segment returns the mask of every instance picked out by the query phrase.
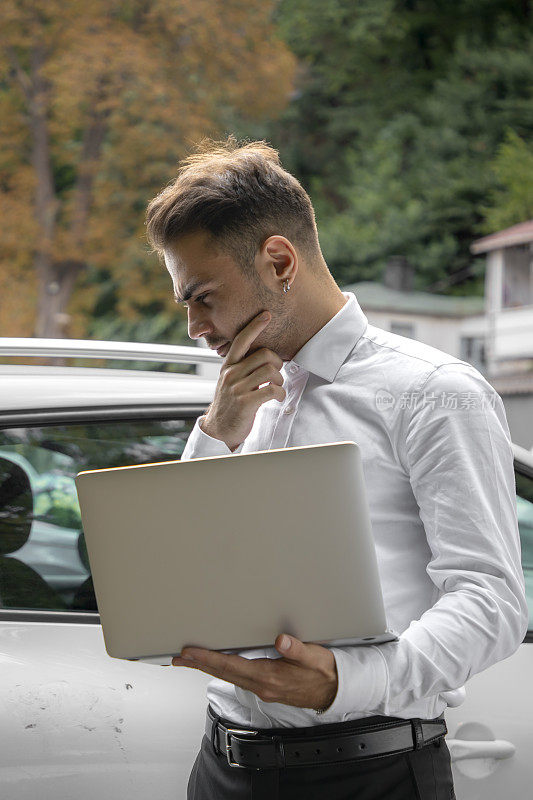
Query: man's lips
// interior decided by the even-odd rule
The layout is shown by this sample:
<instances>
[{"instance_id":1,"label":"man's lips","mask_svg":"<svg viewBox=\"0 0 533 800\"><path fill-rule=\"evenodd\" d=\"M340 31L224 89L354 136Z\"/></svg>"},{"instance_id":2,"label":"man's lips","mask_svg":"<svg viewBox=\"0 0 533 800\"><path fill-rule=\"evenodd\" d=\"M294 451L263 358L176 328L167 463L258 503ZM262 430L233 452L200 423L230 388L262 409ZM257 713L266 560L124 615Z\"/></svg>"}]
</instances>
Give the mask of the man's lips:
<instances>
[{"instance_id":1,"label":"man's lips","mask_svg":"<svg viewBox=\"0 0 533 800\"><path fill-rule=\"evenodd\" d=\"M216 347L216 352L220 355L222 355L222 352L227 346L229 350L229 342L227 342L222 345L220 345L217 349Z\"/></svg>"}]
</instances>

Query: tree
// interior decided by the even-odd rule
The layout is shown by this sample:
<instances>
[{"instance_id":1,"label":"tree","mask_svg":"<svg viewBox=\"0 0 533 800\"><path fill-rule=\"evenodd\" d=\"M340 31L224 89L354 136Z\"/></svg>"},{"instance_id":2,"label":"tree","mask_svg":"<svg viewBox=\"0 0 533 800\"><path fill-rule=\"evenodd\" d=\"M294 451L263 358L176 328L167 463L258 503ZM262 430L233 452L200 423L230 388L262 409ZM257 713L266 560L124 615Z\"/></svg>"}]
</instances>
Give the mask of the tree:
<instances>
[{"instance_id":1,"label":"tree","mask_svg":"<svg viewBox=\"0 0 533 800\"><path fill-rule=\"evenodd\" d=\"M485 219L482 229L487 233L491 233L533 218L533 146L520 137L515 131L509 128L505 139L498 149L496 156L491 163L491 167L497 182L489 197L489 203L484 207Z\"/></svg>"},{"instance_id":2,"label":"tree","mask_svg":"<svg viewBox=\"0 0 533 800\"><path fill-rule=\"evenodd\" d=\"M175 311L166 274L148 252L143 233L144 210L149 199L171 179L174 165L196 138L220 133L225 108L233 107L253 121L282 109L290 93L295 60L281 41L273 48L272 3L253 0L91 0L4 0L0 14L0 203L6 235L0 255L1 318L5 333L27 335L31 304L37 300L36 336L85 335L86 321L100 297L98 280L104 273L117 289L116 314L129 321L141 318L144 305L159 301L159 307ZM21 286L27 287L27 297L17 296Z\"/></svg>"},{"instance_id":3,"label":"tree","mask_svg":"<svg viewBox=\"0 0 533 800\"><path fill-rule=\"evenodd\" d=\"M379 278L390 255L403 254L416 266L416 288L423 289L437 285L459 293L482 289L480 278L472 264L469 244L478 237L485 206L497 180L489 166L509 126L527 140L533 133L533 34L530 3L519 0L464 0L459 4L447 4L437 0L324 0L320 4L302 0L282 0L276 16L285 40L300 59L295 94L287 110L268 126L267 136L277 142L285 163L303 182L314 202L324 255L337 280L344 282Z\"/></svg>"}]
</instances>

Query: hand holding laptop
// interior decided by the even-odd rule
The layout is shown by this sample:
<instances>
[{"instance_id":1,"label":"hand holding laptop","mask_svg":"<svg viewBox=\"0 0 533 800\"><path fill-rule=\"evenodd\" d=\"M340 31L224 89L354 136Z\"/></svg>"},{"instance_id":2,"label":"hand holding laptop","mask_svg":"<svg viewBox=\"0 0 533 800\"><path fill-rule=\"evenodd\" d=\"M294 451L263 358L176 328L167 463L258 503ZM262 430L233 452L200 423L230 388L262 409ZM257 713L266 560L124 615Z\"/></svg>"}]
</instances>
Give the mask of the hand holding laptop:
<instances>
[{"instance_id":1,"label":"hand holding laptop","mask_svg":"<svg viewBox=\"0 0 533 800\"><path fill-rule=\"evenodd\" d=\"M172 658L172 665L189 667L226 681L252 692L265 702L276 702L303 708L324 709L332 705L337 693L338 679L334 654L322 645L303 643L295 637L283 634L276 637L275 646L282 658L265 658L249 659L206 649L186 647L182 650L181 656Z\"/></svg>"},{"instance_id":2,"label":"hand holding laptop","mask_svg":"<svg viewBox=\"0 0 533 800\"><path fill-rule=\"evenodd\" d=\"M261 348L246 356L252 343L269 322L271 317L269 312L262 312L250 321L235 337L226 355L218 380L213 401L200 426L205 433L224 442L233 451L242 443L251 431L257 411L262 404L274 398L282 402L286 394L283 388L283 378L280 372L283 362L277 354L267 348ZM268 385L259 390L258 386L268 381Z\"/></svg>"}]
</instances>

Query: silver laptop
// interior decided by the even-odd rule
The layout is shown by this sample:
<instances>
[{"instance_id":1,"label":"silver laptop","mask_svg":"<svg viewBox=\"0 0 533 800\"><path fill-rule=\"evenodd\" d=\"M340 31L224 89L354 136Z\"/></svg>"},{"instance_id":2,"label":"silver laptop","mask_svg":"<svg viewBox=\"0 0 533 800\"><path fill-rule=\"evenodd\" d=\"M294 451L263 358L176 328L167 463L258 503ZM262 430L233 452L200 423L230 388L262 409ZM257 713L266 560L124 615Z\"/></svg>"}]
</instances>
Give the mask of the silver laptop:
<instances>
[{"instance_id":1,"label":"silver laptop","mask_svg":"<svg viewBox=\"0 0 533 800\"><path fill-rule=\"evenodd\" d=\"M334 645L374 644L398 639L387 626L366 497L359 445L349 441L335 443L79 472L75 479L97 603L108 655L118 658L168 665L186 644L233 653L272 645L279 632L291 633L303 641Z\"/></svg>"}]
</instances>

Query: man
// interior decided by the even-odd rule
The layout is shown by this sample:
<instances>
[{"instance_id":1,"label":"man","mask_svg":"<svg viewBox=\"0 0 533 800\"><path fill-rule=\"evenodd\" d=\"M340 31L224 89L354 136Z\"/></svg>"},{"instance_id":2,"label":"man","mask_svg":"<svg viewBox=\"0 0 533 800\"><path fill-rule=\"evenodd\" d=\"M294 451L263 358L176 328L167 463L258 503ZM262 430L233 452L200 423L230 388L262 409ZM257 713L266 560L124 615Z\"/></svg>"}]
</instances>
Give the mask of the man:
<instances>
[{"instance_id":1,"label":"man","mask_svg":"<svg viewBox=\"0 0 533 800\"><path fill-rule=\"evenodd\" d=\"M454 797L449 754L445 741L444 710L464 701L466 679L516 651L528 627L516 513L513 463L509 432L501 399L474 367L438 350L369 325L353 293L340 291L322 257L311 200L297 180L282 168L276 151L263 141L241 145L231 136L224 142L205 141L181 164L177 179L152 201L147 212L148 238L171 274L176 299L187 307L190 338L203 338L224 357L212 404L196 423L184 450L183 459L348 440L360 445L388 623L400 636L399 642L367 647L326 647L303 643L281 631L273 647L237 656L189 647L172 663L209 673L207 730L189 780L188 800L236 798L377 798L429 800ZM264 510L279 526L275 502L266 497Z\"/></svg>"}]
</instances>

